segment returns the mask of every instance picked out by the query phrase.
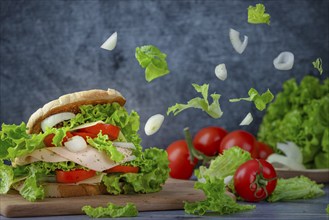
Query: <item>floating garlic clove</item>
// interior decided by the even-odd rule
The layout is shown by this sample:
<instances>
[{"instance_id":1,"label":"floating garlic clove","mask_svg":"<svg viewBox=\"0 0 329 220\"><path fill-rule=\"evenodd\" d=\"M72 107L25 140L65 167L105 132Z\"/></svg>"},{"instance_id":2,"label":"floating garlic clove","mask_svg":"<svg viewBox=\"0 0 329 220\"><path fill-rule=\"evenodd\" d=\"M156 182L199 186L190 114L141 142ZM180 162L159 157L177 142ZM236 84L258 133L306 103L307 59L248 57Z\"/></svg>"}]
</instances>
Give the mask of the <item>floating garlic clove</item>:
<instances>
[{"instance_id":1,"label":"floating garlic clove","mask_svg":"<svg viewBox=\"0 0 329 220\"><path fill-rule=\"evenodd\" d=\"M144 128L145 132L145 134L149 136L152 135L157 132L160 128L164 120L164 116L160 114L156 114L156 115L151 116L147 121Z\"/></svg>"}]
</instances>

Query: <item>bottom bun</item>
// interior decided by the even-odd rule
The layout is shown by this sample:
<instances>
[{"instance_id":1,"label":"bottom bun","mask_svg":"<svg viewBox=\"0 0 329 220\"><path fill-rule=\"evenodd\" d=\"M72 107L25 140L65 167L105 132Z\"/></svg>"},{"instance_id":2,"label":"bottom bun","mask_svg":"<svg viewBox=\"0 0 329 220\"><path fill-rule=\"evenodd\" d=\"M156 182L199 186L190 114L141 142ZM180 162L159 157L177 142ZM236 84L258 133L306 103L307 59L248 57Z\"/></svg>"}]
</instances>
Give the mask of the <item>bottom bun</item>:
<instances>
[{"instance_id":1,"label":"bottom bun","mask_svg":"<svg viewBox=\"0 0 329 220\"><path fill-rule=\"evenodd\" d=\"M102 184L95 185L87 184L82 184L76 185L72 184L48 183L43 185L45 192L45 197L61 198L68 197L90 196L106 194L109 194L106 189L106 186Z\"/></svg>"}]
</instances>

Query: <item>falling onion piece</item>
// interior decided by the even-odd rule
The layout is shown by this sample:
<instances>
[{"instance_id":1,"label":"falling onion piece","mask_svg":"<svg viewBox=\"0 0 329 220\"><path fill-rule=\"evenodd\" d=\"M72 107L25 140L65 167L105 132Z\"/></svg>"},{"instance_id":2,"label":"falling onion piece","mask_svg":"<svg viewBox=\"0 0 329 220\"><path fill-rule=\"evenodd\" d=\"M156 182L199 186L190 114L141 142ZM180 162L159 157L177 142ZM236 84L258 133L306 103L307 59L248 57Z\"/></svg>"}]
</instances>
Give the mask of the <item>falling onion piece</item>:
<instances>
[{"instance_id":1,"label":"falling onion piece","mask_svg":"<svg viewBox=\"0 0 329 220\"><path fill-rule=\"evenodd\" d=\"M248 43L248 38L245 34L243 43L241 42L240 37L240 33L237 31L233 29L230 29L229 34L230 40L234 49L235 49L237 53L242 54L244 51Z\"/></svg>"},{"instance_id":2,"label":"falling onion piece","mask_svg":"<svg viewBox=\"0 0 329 220\"><path fill-rule=\"evenodd\" d=\"M114 32L101 46L102 49L109 50L111 51L112 50L116 47L117 41L117 32Z\"/></svg>"},{"instance_id":3,"label":"falling onion piece","mask_svg":"<svg viewBox=\"0 0 329 220\"><path fill-rule=\"evenodd\" d=\"M240 126L247 125L248 125L253 121L253 117L251 113L249 112L242 121L241 120Z\"/></svg>"},{"instance_id":4,"label":"falling onion piece","mask_svg":"<svg viewBox=\"0 0 329 220\"><path fill-rule=\"evenodd\" d=\"M164 120L164 116L160 114L156 114L156 115L151 116L147 121L144 128L145 132L145 134L149 136L152 135L157 132L160 128Z\"/></svg>"},{"instance_id":5,"label":"falling onion piece","mask_svg":"<svg viewBox=\"0 0 329 220\"><path fill-rule=\"evenodd\" d=\"M66 120L67 120L71 119L75 117L75 114L70 112L63 112L61 113L57 113L59 114L52 115L45 119L41 122L41 129L45 132L47 127L51 128L57 124Z\"/></svg>"},{"instance_id":6,"label":"falling onion piece","mask_svg":"<svg viewBox=\"0 0 329 220\"><path fill-rule=\"evenodd\" d=\"M216 66L215 70L215 74L217 78L223 81L227 78L227 70L225 64L223 63L224 64L220 64Z\"/></svg>"},{"instance_id":7,"label":"falling onion piece","mask_svg":"<svg viewBox=\"0 0 329 220\"><path fill-rule=\"evenodd\" d=\"M79 136L74 136L66 142L65 141L64 145L69 151L74 152L79 152L85 150L87 148L87 144L83 137Z\"/></svg>"},{"instance_id":8,"label":"falling onion piece","mask_svg":"<svg viewBox=\"0 0 329 220\"><path fill-rule=\"evenodd\" d=\"M294 54L288 51L284 51L286 52L282 52L273 60L273 64L276 69L281 70L288 70L292 69L294 62Z\"/></svg>"}]
</instances>

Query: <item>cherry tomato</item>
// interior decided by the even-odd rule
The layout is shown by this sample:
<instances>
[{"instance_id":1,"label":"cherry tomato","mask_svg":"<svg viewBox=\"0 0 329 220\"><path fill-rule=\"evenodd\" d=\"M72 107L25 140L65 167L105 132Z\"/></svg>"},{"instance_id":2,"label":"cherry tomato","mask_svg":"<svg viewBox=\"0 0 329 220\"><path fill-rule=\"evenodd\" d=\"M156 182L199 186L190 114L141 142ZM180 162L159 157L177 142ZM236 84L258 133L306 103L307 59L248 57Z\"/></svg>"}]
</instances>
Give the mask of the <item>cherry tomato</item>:
<instances>
[{"instance_id":1,"label":"cherry tomato","mask_svg":"<svg viewBox=\"0 0 329 220\"><path fill-rule=\"evenodd\" d=\"M83 128L78 130L78 132L82 132L94 134L97 136L101 130L103 135L108 135L108 136L110 140L114 140L118 138L120 132L120 128L116 126L109 124L98 123L98 124L89 127Z\"/></svg>"},{"instance_id":2,"label":"cherry tomato","mask_svg":"<svg viewBox=\"0 0 329 220\"><path fill-rule=\"evenodd\" d=\"M261 159L267 159L268 156L274 153L274 150L266 144L262 142L257 141L256 143L258 150L258 158Z\"/></svg>"},{"instance_id":3,"label":"cherry tomato","mask_svg":"<svg viewBox=\"0 0 329 220\"><path fill-rule=\"evenodd\" d=\"M188 179L192 176L194 169L195 166L197 162L197 161L196 157L192 164L189 159L190 155L187 144L185 140L178 140L169 145L167 149L166 150L168 154L170 173L169 173L172 178L181 179Z\"/></svg>"},{"instance_id":4,"label":"cherry tomato","mask_svg":"<svg viewBox=\"0 0 329 220\"><path fill-rule=\"evenodd\" d=\"M275 189L277 182L277 175L275 170L272 165L265 160L261 159L253 159L246 162L239 167L236 171L234 175L234 186L237 194L245 200L251 202L255 202L263 200L269 196Z\"/></svg>"},{"instance_id":5,"label":"cherry tomato","mask_svg":"<svg viewBox=\"0 0 329 220\"><path fill-rule=\"evenodd\" d=\"M90 133L77 131L75 131L71 133L73 134L71 135L75 136L79 136L83 137L85 141L87 141L87 137L93 138L92 139L97 137L97 134Z\"/></svg>"},{"instance_id":6,"label":"cherry tomato","mask_svg":"<svg viewBox=\"0 0 329 220\"><path fill-rule=\"evenodd\" d=\"M227 134L228 132L222 128L213 126L209 127L206 127L200 130L195 136L193 140L193 144L195 148L204 154L208 156L213 156L217 154L218 154L218 149L222 140Z\"/></svg>"},{"instance_id":7,"label":"cherry tomato","mask_svg":"<svg viewBox=\"0 0 329 220\"><path fill-rule=\"evenodd\" d=\"M139 171L139 167L129 166L120 165L116 166L112 168L105 171L103 172L110 173L138 173Z\"/></svg>"},{"instance_id":8,"label":"cherry tomato","mask_svg":"<svg viewBox=\"0 0 329 220\"><path fill-rule=\"evenodd\" d=\"M47 135L43 141L46 146L49 147L55 147L55 146L52 142L55 135L56 134L51 134ZM67 140L68 142L69 137L70 138L74 136L69 132L66 132L66 136L64 137L62 141L62 146Z\"/></svg>"},{"instance_id":9,"label":"cherry tomato","mask_svg":"<svg viewBox=\"0 0 329 220\"><path fill-rule=\"evenodd\" d=\"M75 183L92 177L95 176L96 172L97 171L92 170L76 169L77 170L66 171L60 170L56 170L56 181L60 183Z\"/></svg>"},{"instance_id":10,"label":"cherry tomato","mask_svg":"<svg viewBox=\"0 0 329 220\"><path fill-rule=\"evenodd\" d=\"M222 154L224 150L228 149L234 146L237 146L249 152L250 152L252 158L257 158L258 154L255 137L250 133L246 131L242 130L237 130L232 132L231 132L224 137L220 144L219 149L219 153L221 153Z\"/></svg>"}]
</instances>

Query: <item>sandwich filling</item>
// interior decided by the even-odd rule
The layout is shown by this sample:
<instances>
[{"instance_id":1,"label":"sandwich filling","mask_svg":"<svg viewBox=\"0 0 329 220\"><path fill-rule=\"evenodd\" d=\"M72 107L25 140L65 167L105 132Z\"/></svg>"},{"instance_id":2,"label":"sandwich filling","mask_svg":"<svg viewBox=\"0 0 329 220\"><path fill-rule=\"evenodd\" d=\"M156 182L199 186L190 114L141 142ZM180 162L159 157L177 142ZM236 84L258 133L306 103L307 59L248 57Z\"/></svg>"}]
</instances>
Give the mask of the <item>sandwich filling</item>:
<instances>
[{"instance_id":1,"label":"sandwich filling","mask_svg":"<svg viewBox=\"0 0 329 220\"><path fill-rule=\"evenodd\" d=\"M78 112L65 113L64 120L60 120L60 116L50 116L42 121L42 132L35 134L26 134L27 128L25 123L18 125L9 125L3 124L0 133L0 180L0 193L7 193L10 188L16 188L24 198L33 201L46 197L44 188L48 183L71 184L88 184L105 186L108 193L113 194L145 193L159 191L168 177L169 172L167 155L165 151L157 148L149 148L143 151L138 133L140 124L137 112L133 111L129 114L120 104L115 102L110 104L81 105ZM10 162L12 166L7 165Z\"/></svg>"}]
</instances>

